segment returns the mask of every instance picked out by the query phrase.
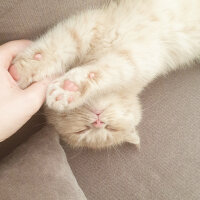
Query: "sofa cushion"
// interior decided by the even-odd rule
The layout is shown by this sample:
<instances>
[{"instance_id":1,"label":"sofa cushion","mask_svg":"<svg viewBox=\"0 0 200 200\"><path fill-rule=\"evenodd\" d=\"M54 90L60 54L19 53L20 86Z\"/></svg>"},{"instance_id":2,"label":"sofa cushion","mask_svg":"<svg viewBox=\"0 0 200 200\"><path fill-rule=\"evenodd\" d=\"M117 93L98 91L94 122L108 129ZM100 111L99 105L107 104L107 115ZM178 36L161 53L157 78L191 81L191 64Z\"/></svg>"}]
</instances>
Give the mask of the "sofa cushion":
<instances>
[{"instance_id":1,"label":"sofa cushion","mask_svg":"<svg viewBox=\"0 0 200 200\"><path fill-rule=\"evenodd\" d=\"M53 128L44 128L39 132L32 137L24 144L20 146L11 154L0 162L0 199L3 200L72 200L87 200L84 194L78 185L76 180L69 166L64 152L59 142L58 136L55 132Z\"/></svg>"}]
</instances>

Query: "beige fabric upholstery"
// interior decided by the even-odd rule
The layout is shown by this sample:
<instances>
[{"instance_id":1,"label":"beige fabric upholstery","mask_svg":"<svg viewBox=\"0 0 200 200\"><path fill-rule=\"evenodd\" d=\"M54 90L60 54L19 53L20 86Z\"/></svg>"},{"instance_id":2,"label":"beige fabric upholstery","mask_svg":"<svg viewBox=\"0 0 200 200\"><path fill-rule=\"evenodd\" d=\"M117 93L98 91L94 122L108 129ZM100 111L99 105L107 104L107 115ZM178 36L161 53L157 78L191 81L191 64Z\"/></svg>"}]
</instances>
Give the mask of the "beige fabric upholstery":
<instances>
[{"instance_id":1,"label":"beige fabric upholstery","mask_svg":"<svg viewBox=\"0 0 200 200\"><path fill-rule=\"evenodd\" d=\"M158 79L146 89L142 95L144 114L143 120L139 128L142 142L140 152L136 151L135 147L127 144L120 147L98 152L89 150L73 150L63 144L67 157L68 161L80 186L89 200L183 200L196 200L200 199L200 172L199 168L200 162L200 119L199 115L200 111L200 69L198 65L196 68L169 74L167 77ZM58 1L48 0L28 1L8 0L6 1L0 0L0 43L15 39L26 38L35 38L49 27L64 18L86 7L98 6L105 1L102 0L62 0ZM9 157L6 161L2 161L0 171L0 197L5 189L15 179L15 175L12 170L15 166L19 169L19 165L11 165L14 167L7 167L16 160L13 153L13 157ZM23 192L17 191L17 183L22 183L16 181L13 191L7 189L5 200L9 200L8 196L18 192L22 199L26 199ZM31 191L31 189L40 191L40 187L29 180L26 187L30 189L29 191L30 200L36 199ZM16 170L16 178L20 172L22 176L30 177L34 175L32 169L37 163L35 162L30 168L30 175L27 170L23 171ZM33 127L38 126L41 122L40 118L37 122L30 122L27 131L21 130L26 136L32 132ZM21 158L25 163L29 161L28 156L21 154ZM6 175L6 170L11 170L12 175L9 180ZM0 145L0 153L5 151L9 147L5 144L3 150ZM65 186L57 184L62 190ZM56 170L50 176L57 175ZM57 156L60 156L61 150L59 150ZM58 162L64 163L61 158ZM66 155L62 153L63 159ZM52 156L48 153L50 160ZM31 154L32 150L26 153ZM19 143L19 139L14 141ZM42 153L40 159L43 159ZM5 184L2 191L2 185ZM33 145L38 147L34 142ZM51 144L48 148L52 148Z\"/></svg>"},{"instance_id":2,"label":"beige fabric upholstery","mask_svg":"<svg viewBox=\"0 0 200 200\"><path fill-rule=\"evenodd\" d=\"M19 147L11 154L0 162L0 199L3 200L86 200L85 196L82 191L78 185L76 180L69 166L63 150L59 143L58 136L54 133L53 129L45 128L36 134L27 142Z\"/></svg>"},{"instance_id":3,"label":"beige fabric upholstery","mask_svg":"<svg viewBox=\"0 0 200 200\"><path fill-rule=\"evenodd\" d=\"M103 4L107 0L62 0L58 1L52 0L44 1L46 0L36 0L38 1L31 0L27 1L11 0L0 0L0 44L7 41L17 39L22 39L26 38L29 39L33 39L39 36L49 28L63 19L67 18L67 17L80 11L87 8L98 7Z\"/></svg>"}]
</instances>

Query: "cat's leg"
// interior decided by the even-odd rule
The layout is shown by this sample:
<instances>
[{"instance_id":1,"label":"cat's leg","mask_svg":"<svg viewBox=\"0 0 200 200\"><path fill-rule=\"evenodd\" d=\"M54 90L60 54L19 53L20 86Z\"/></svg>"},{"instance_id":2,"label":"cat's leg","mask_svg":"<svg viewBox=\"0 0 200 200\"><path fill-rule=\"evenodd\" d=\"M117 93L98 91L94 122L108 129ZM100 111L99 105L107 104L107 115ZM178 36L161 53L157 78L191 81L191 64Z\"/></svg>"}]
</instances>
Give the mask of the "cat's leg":
<instances>
[{"instance_id":1,"label":"cat's leg","mask_svg":"<svg viewBox=\"0 0 200 200\"><path fill-rule=\"evenodd\" d=\"M11 67L11 73L17 71L19 79L18 82L21 88L25 88L33 82L43 79L48 76L56 75L60 75L64 73L74 65L77 60L81 61L81 58L85 56L86 53L90 47L90 41L92 40L94 33L93 29L95 25L95 20L91 20L91 14L89 11L78 16L75 16L66 21L59 24L39 39L31 44L32 45L14 59L13 64ZM97 15L95 12L92 14Z\"/></svg>"},{"instance_id":2,"label":"cat's leg","mask_svg":"<svg viewBox=\"0 0 200 200\"><path fill-rule=\"evenodd\" d=\"M134 81L134 77L136 77L136 69L134 65L134 62L128 52L124 51L118 52L119 53L114 53L104 56L97 61L91 64L77 67L72 69L60 78L56 80L49 86L47 94L47 100L46 102L49 107L55 110L63 111L64 110L69 110L77 107L83 104L90 98L97 94L103 95L103 93L124 89L122 88L133 87L135 86L131 85Z\"/></svg>"}]
</instances>

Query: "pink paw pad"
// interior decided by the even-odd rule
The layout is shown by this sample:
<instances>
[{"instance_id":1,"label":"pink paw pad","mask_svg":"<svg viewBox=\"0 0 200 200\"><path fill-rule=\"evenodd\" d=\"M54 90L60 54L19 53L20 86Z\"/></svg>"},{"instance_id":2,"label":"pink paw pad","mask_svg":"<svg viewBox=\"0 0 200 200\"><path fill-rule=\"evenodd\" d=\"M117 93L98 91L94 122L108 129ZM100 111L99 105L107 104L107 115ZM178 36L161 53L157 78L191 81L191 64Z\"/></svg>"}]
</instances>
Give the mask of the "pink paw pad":
<instances>
[{"instance_id":1,"label":"pink paw pad","mask_svg":"<svg viewBox=\"0 0 200 200\"><path fill-rule=\"evenodd\" d=\"M63 94L61 94L56 97L56 101L59 101L63 98Z\"/></svg>"},{"instance_id":2,"label":"pink paw pad","mask_svg":"<svg viewBox=\"0 0 200 200\"><path fill-rule=\"evenodd\" d=\"M78 91L78 86L76 84L69 80L65 80L64 83L63 88L64 90L73 91L73 92Z\"/></svg>"},{"instance_id":3,"label":"pink paw pad","mask_svg":"<svg viewBox=\"0 0 200 200\"><path fill-rule=\"evenodd\" d=\"M90 72L88 76L90 79L94 79L95 77L95 73L94 72Z\"/></svg>"},{"instance_id":4,"label":"pink paw pad","mask_svg":"<svg viewBox=\"0 0 200 200\"><path fill-rule=\"evenodd\" d=\"M15 81L19 81L20 78L16 68L14 65L11 65L10 69L9 67L9 72Z\"/></svg>"},{"instance_id":5,"label":"pink paw pad","mask_svg":"<svg viewBox=\"0 0 200 200\"><path fill-rule=\"evenodd\" d=\"M38 53L34 55L34 59L39 61L43 58L42 57L41 53Z\"/></svg>"}]
</instances>

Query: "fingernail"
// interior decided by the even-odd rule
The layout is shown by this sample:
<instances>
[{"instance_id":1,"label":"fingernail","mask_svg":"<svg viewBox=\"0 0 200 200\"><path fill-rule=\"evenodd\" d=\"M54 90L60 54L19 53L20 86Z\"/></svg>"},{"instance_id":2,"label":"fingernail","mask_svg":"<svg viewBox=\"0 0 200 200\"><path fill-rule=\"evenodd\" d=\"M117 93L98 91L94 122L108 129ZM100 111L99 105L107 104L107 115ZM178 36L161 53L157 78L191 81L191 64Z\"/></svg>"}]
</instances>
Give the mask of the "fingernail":
<instances>
[{"instance_id":1,"label":"fingernail","mask_svg":"<svg viewBox=\"0 0 200 200\"><path fill-rule=\"evenodd\" d=\"M20 78L16 68L15 65L10 65L12 66L8 69L10 70L8 70L12 77L15 81L19 81Z\"/></svg>"}]
</instances>

